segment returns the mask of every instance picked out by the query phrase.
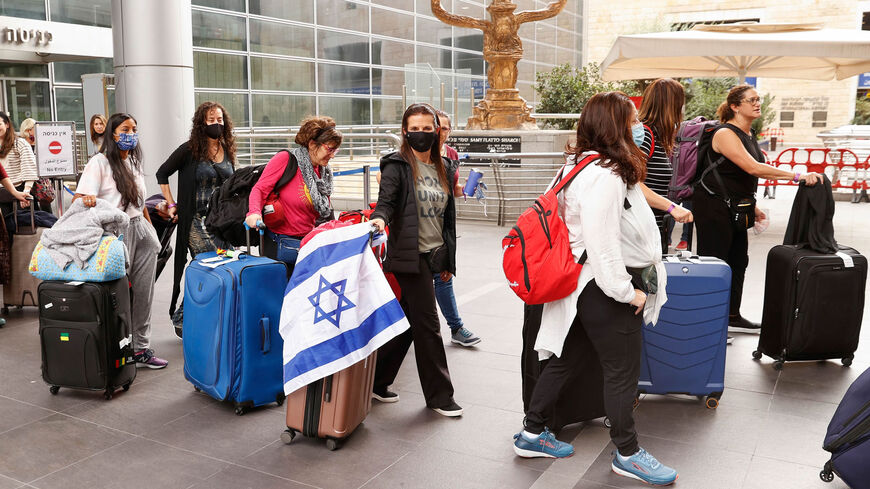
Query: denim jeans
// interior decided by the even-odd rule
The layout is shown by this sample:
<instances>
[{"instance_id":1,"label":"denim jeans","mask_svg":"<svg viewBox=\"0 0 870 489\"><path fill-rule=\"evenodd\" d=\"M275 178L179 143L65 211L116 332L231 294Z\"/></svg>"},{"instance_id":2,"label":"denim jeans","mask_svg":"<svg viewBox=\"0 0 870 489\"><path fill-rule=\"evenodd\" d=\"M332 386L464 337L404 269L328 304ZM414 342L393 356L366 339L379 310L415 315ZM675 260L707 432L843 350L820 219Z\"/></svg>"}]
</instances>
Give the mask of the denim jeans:
<instances>
[{"instance_id":1,"label":"denim jeans","mask_svg":"<svg viewBox=\"0 0 870 489\"><path fill-rule=\"evenodd\" d=\"M266 229L266 235L269 239L264 241L264 250L261 250L261 254L282 262L287 264L289 273L292 274L298 255L301 240L297 238L284 235L278 234Z\"/></svg>"},{"instance_id":2,"label":"denim jeans","mask_svg":"<svg viewBox=\"0 0 870 489\"><path fill-rule=\"evenodd\" d=\"M447 321L449 328L454 332L463 327L463 323L459 315L454 293L453 288L453 276L446 282L441 280L440 274L433 274L434 287L436 300L441 311Z\"/></svg>"}]
</instances>

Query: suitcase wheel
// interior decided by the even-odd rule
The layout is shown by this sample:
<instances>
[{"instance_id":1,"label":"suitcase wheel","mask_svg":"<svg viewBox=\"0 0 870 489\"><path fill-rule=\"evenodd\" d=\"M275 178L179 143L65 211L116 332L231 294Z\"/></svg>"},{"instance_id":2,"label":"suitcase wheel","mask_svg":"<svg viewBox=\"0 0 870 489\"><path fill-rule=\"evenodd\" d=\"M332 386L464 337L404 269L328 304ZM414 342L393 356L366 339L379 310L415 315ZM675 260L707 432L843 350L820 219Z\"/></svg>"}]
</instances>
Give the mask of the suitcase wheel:
<instances>
[{"instance_id":1,"label":"suitcase wheel","mask_svg":"<svg viewBox=\"0 0 870 489\"><path fill-rule=\"evenodd\" d=\"M201 392L201 389L197 386L194 385L194 390L197 392Z\"/></svg>"},{"instance_id":2,"label":"suitcase wheel","mask_svg":"<svg viewBox=\"0 0 870 489\"><path fill-rule=\"evenodd\" d=\"M132 382L125 384L122 387L124 391L128 391L130 389L131 383Z\"/></svg>"},{"instance_id":3,"label":"suitcase wheel","mask_svg":"<svg viewBox=\"0 0 870 489\"><path fill-rule=\"evenodd\" d=\"M716 409L719 404L719 400L721 396L721 393L714 393L706 397L705 406L709 409Z\"/></svg>"},{"instance_id":4,"label":"suitcase wheel","mask_svg":"<svg viewBox=\"0 0 870 489\"><path fill-rule=\"evenodd\" d=\"M51 386L49 390L52 395L57 395L60 389L60 387L58 386Z\"/></svg>"},{"instance_id":5,"label":"suitcase wheel","mask_svg":"<svg viewBox=\"0 0 870 489\"><path fill-rule=\"evenodd\" d=\"M776 360L773 365L774 370L779 371L781 371L783 368L784 362L781 360Z\"/></svg>"},{"instance_id":6,"label":"suitcase wheel","mask_svg":"<svg viewBox=\"0 0 870 489\"><path fill-rule=\"evenodd\" d=\"M834 477L832 468L830 460L825 463L823 470L819 474L821 480L827 483L833 482Z\"/></svg>"},{"instance_id":7,"label":"suitcase wheel","mask_svg":"<svg viewBox=\"0 0 870 489\"><path fill-rule=\"evenodd\" d=\"M847 367L851 365L853 360L854 356L850 356L842 358L841 363L842 361L842 365Z\"/></svg>"},{"instance_id":8,"label":"suitcase wheel","mask_svg":"<svg viewBox=\"0 0 870 489\"><path fill-rule=\"evenodd\" d=\"M285 396L286 397L283 393L280 393L276 395L276 403L278 406L282 406L285 400Z\"/></svg>"},{"instance_id":9,"label":"suitcase wheel","mask_svg":"<svg viewBox=\"0 0 870 489\"><path fill-rule=\"evenodd\" d=\"M612 423L609 417L605 417L603 423L605 427L609 429L612 427Z\"/></svg>"},{"instance_id":10,"label":"suitcase wheel","mask_svg":"<svg viewBox=\"0 0 870 489\"><path fill-rule=\"evenodd\" d=\"M104 393L104 397L107 401L112 399L113 397L113 392L112 392L108 390Z\"/></svg>"},{"instance_id":11,"label":"suitcase wheel","mask_svg":"<svg viewBox=\"0 0 870 489\"><path fill-rule=\"evenodd\" d=\"M297 432L293 429L287 428L283 433L282 431L280 438L282 442L286 444L290 444L296 436Z\"/></svg>"},{"instance_id":12,"label":"suitcase wheel","mask_svg":"<svg viewBox=\"0 0 870 489\"><path fill-rule=\"evenodd\" d=\"M328 450L333 451L337 450L341 448L342 444L340 441L335 439L330 438L326 440L326 447Z\"/></svg>"},{"instance_id":13,"label":"suitcase wheel","mask_svg":"<svg viewBox=\"0 0 870 489\"><path fill-rule=\"evenodd\" d=\"M236 405L235 408L234 413L239 416L241 416L245 414L247 410L245 406L241 405Z\"/></svg>"},{"instance_id":14,"label":"suitcase wheel","mask_svg":"<svg viewBox=\"0 0 870 489\"><path fill-rule=\"evenodd\" d=\"M752 358L756 360L757 360L761 359L762 355L762 354L760 351L756 350L752 352Z\"/></svg>"}]
</instances>

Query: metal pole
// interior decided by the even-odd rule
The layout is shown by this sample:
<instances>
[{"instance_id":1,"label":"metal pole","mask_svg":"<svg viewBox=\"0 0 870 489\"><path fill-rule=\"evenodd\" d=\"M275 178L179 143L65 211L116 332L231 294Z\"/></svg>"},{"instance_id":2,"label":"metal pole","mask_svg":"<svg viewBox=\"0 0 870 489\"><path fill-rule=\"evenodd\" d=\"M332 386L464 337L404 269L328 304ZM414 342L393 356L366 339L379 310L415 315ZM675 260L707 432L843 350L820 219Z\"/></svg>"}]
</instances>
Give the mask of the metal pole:
<instances>
[{"instance_id":1,"label":"metal pole","mask_svg":"<svg viewBox=\"0 0 870 489\"><path fill-rule=\"evenodd\" d=\"M430 101L430 105L434 105L434 87L430 84L429 90L430 94L429 95Z\"/></svg>"},{"instance_id":2,"label":"metal pole","mask_svg":"<svg viewBox=\"0 0 870 489\"><path fill-rule=\"evenodd\" d=\"M442 110L444 109L445 105L445 83L441 81L440 86L440 104L438 108Z\"/></svg>"},{"instance_id":3,"label":"metal pole","mask_svg":"<svg viewBox=\"0 0 870 489\"><path fill-rule=\"evenodd\" d=\"M403 84L402 87L402 108L403 110L408 107L407 100L407 86Z\"/></svg>"},{"instance_id":4,"label":"metal pole","mask_svg":"<svg viewBox=\"0 0 870 489\"><path fill-rule=\"evenodd\" d=\"M368 207L371 200L371 184L370 180L371 176L371 172L370 165L364 165L363 168L363 196L364 200L362 208L364 209Z\"/></svg>"},{"instance_id":5,"label":"metal pole","mask_svg":"<svg viewBox=\"0 0 870 489\"><path fill-rule=\"evenodd\" d=\"M453 94L452 115L454 119L458 118L458 95L459 91L457 87L454 87ZM458 123L458 121L457 120L454 124Z\"/></svg>"},{"instance_id":6,"label":"metal pole","mask_svg":"<svg viewBox=\"0 0 870 489\"><path fill-rule=\"evenodd\" d=\"M57 207L58 217L62 216L64 212L64 202L65 192L62 179L58 178L59 179L53 179L53 183L55 184L55 200L57 203ZM32 206L37 202L34 200L31 204Z\"/></svg>"}]
</instances>

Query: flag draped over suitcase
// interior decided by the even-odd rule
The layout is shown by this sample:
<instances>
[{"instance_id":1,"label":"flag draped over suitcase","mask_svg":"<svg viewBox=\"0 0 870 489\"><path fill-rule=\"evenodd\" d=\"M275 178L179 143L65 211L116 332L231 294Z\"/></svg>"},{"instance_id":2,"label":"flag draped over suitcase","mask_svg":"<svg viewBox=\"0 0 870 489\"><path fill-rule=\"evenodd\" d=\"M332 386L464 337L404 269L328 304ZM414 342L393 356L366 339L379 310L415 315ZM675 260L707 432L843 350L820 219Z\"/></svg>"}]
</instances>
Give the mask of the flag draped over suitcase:
<instances>
[{"instance_id":1,"label":"flag draped over suitcase","mask_svg":"<svg viewBox=\"0 0 870 489\"><path fill-rule=\"evenodd\" d=\"M301 247L293 274L286 288L280 320L280 332L284 342L284 390L287 395L312 382L340 371L364 359L388 341L409 328L409 324L370 248L387 239L379 234L370 245L370 232L373 228L368 222L321 232Z\"/></svg>"}]
</instances>

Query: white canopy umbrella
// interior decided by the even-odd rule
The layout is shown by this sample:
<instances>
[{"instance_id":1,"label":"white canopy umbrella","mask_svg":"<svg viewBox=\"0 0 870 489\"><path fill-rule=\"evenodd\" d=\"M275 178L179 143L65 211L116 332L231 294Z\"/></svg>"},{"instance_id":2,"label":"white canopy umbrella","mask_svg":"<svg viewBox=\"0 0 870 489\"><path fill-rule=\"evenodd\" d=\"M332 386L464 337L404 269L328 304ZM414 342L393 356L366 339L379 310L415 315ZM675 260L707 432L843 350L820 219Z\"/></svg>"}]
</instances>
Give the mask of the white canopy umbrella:
<instances>
[{"instance_id":1,"label":"white canopy umbrella","mask_svg":"<svg viewBox=\"0 0 870 489\"><path fill-rule=\"evenodd\" d=\"M839 29L824 29L821 24L727 24L723 25L697 25L694 30L619 36L602 64L603 78L609 80L668 77L713 77L736 76L743 82L747 76L825 80L839 80L870 71L870 31Z\"/></svg>"}]
</instances>

